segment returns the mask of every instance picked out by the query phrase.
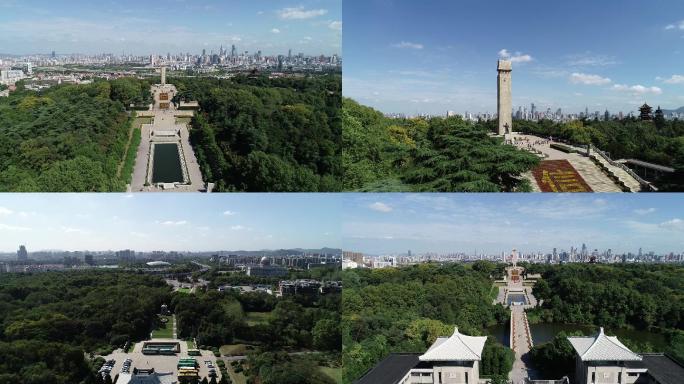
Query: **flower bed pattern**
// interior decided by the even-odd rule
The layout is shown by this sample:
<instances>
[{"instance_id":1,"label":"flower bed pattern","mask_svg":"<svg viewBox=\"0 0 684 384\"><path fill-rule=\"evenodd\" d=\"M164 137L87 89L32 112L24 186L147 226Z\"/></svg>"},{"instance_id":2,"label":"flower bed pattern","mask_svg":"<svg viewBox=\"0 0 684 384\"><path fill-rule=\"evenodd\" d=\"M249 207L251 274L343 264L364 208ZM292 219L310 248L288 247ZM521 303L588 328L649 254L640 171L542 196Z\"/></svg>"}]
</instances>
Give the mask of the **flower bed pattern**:
<instances>
[{"instance_id":1,"label":"flower bed pattern","mask_svg":"<svg viewBox=\"0 0 684 384\"><path fill-rule=\"evenodd\" d=\"M538 185L542 192L592 192L592 190L586 182L572 165L566 160L547 160L541 162L532 172Z\"/></svg>"}]
</instances>

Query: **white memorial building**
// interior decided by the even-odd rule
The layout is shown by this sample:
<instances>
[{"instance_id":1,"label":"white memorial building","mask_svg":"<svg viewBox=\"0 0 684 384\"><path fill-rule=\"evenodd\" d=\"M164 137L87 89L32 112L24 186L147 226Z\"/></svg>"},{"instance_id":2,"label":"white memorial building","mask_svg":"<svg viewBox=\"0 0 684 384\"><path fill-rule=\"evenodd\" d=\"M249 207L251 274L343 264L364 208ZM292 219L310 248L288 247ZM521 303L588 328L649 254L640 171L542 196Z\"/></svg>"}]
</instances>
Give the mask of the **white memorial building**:
<instances>
[{"instance_id":1,"label":"white memorial building","mask_svg":"<svg viewBox=\"0 0 684 384\"><path fill-rule=\"evenodd\" d=\"M421 383L430 384L480 384L479 370L482 352L487 338L486 336L470 336L459 333L457 327L451 337L439 337L424 354L391 354L363 376L356 384L416 384Z\"/></svg>"},{"instance_id":2,"label":"white memorial building","mask_svg":"<svg viewBox=\"0 0 684 384\"><path fill-rule=\"evenodd\" d=\"M602 327L597 335L585 337L567 337L576 352L576 384L633 384L642 376L646 376L648 370L642 360L642 356L633 352L618 340L617 336L607 336Z\"/></svg>"}]
</instances>

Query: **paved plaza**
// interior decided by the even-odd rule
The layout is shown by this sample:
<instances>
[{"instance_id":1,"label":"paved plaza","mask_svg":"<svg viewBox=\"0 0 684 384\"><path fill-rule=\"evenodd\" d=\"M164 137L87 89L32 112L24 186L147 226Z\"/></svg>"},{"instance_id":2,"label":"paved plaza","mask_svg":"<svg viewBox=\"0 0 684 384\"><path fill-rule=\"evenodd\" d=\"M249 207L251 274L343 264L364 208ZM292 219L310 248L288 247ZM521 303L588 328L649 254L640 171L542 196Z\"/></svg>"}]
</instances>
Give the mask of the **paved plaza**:
<instances>
[{"instance_id":1,"label":"paved plaza","mask_svg":"<svg viewBox=\"0 0 684 384\"><path fill-rule=\"evenodd\" d=\"M516 147L540 154L543 160L567 160L571 165L594 192L623 192L621 186L612 179L590 158L584 155L576 153L566 153L551 147L552 141L532 135L516 134ZM522 175L529 180L535 192L540 192L542 189L530 171ZM612 169L617 167L610 167L613 172L627 173L620 169ZM630 175L629 179L633 180Z\"/></svg>"},{"instance_id":2,"label":"paved plaza","mask_svg":"<svg viewBox=\"0 0 684 384\"><path fill-rule=\"evenodd\" d=\"M193 117L193 112L186 110L176 110L173 103L164 103L159 96L164 93L168 95L170 100L176 92L174 85L152 85L152 92L154 99L154 107L148 111L141 111L137 112L138 117L152 117L152 124L143 124L141 128L141 142L137 150L135 166L133 172L130 191L158 192L163 191L188 192L205 191L205 186L199 165L189 140L189 129L186 123L178 120L178 118ZM157 186L151 182L151 178L153 163L151 156L151 147L154 143L175 143L179 145L184 177L188 181L184 183L162 184L157 182ZM168 108L162 108L162 104L168 104Z\"/></svg>"},{"instance_id":3,"label":"paved plaza","mask_svg":"<svg viewBox=\"0 0 684 384\"><path fill-rule=\"evenodd\" d=\"M106 360L114 359L116 362L110 374L113 379L116 374L120 373L124 362L128 358L132 359L130 372L133 373L133 368L144 369L154 368L155 372L163 374L169 372L177 383L178 373L177 365L181 357L185 358L190 357L195 358L199 364L199 378L208 377L209 371L205 362L210 360L215 367L218 381L222 375L216 364L217 359L211 351L201 350L201 356L188 356L187 342L176 339L163 339L159 338L146 341L159 342L166 342L175 341L180 343L180 353L176 355L144 355L142 352L143 342L138 342L132 352L126 353L121 349L115 350L112 354L102 357Z\"/></svg>"}]
</instances>

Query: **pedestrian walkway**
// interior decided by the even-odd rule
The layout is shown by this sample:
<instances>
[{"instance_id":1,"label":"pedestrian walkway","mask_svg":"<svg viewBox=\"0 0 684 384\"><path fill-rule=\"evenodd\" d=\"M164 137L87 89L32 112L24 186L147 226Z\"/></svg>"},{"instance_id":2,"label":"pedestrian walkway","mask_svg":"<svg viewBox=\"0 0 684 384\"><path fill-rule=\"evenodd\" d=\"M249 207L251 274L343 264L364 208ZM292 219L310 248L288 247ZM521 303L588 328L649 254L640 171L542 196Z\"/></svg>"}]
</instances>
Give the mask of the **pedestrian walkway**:
<instances>
[{"instance_id":1,"label":"pedestrian walkway","mask_svg":"<svg viewBox=\"0 0 684 384\"><path fill-rule=\"evenodd\" d=\"M543 158L542 162L548 160L567 160L594 192L622 192L623 188L620 183L614 180L605 172L601 166L596 164L592 159L582 154L573 152L567 153L551 147L555 142L532 135L515 134L517 147L523 149L539 154ZM542 191L531 171L522 175L531 182L533 191Z\"/></svg>"},{"instance_id":2,"label":"pedestrian walkway","mask_svg":"<svg viewBox=\"0 0 684 384\"><path fill-rule=\"evenodd\" d=\"M507 285L504 290L507 292L524 292L528 302L526 305L512 305L509 307L511 311L509 340L510 348L515 352L515 359L512 370L509 374L509 379L512 384L525 384L526 380L535 376L529 364L529 352L533 345L530 328L525 311L525 309L533 306L537 304L537 300L532 293L530 287L525 287L523 279L519 268L518 273L520 277L517 281L512 278L513 271L516 267L507 268ZM506 299L504 294L504 306Z\"/></svg>"},{"instance_id":3,"label":"pedestrian walkway","mask_svg":"<svg viewBox=\"0 0 684 384\"><path fill-rule=\"evenodd\" d=\"M155 101L152 110L138 112L138 117L152 117L152 124L142 124L141 131L141 142L138 148L132 178L132 183L130 190L136 192L159 192L163 191L186 192L203 191L205 187L200 168L193 149L189 140L189 129L186 123L177 121L177 117L193 117L193 111L176 110L172 103L161 103L159 98L162 93L159 89L160 85L152 85L152 91ZM184 169L183 173L187 178L184 182L156 185L151 182L151 175L153 164L151 157L153 143L158 142L175 143L179 144L179 151ZM170 100L175 93L175 87L171 85L165 85L163 90ZM164 104L166 108L161 108L159 104Z\"/></svg>"}]
</instances>

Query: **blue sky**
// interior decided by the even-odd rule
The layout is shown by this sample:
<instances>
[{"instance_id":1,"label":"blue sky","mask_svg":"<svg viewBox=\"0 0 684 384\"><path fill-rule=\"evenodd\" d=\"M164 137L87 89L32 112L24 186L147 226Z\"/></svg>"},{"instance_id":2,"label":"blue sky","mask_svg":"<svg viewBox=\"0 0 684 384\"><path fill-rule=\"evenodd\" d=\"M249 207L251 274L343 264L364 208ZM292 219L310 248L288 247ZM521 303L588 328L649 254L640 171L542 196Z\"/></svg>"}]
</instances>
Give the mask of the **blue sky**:
<instances>
[{"instance_id":1,"label":"blue sky","mask_svg":"<svg viewBox=\"0 0 684 384\"><path fill-rule=\"evenodd\" d=\"M180 0L153 1L149 0L0 0L0 53L22 54L35 53L48 53L54 50L58 53L107 53L161 54L183 52L200 53L203 48L217 52L222 43L225 47L235 44L239 51L261 51L265 54L286 54L290 47L294 53L301 52L312 55L341 53L341 0L297 0L292 2L283 0Z\"/></svg>"},{"instance_id":2,"label":"blue sky","mask_svg":"<svg viewBox=\"0 0 684 384\"><path fill-rule=\"evenodd\" d=\"M684 106L684 2L680 0L600 0L553 1L539 0L512 1L508 0L411 1L405 0L344 0L344 95L385 112L445 114L447 110L496 113L496 60L503 55L513 60L513 104L515 109L535 103L541 110L562 108L568 112L591 111L633 111L646 100L652 105L672 109Z\"/></svg>"},{"instance_id":3,"label":"blue sky","mask_svg":"<svg viewBox=\"0 0 684 384\"><path fill-rule=\"evenodd\" d=\"M433 194L418 194L344 194L342 235L345 250L360 251L372 254L419 252L485 252L493 255L512 250L551 252L554 247L567 250L572 246L579 247L585 242L589 249L605 250L609 248L616 252L637 252L640 246L646 251L684 253L684 194Z\"/></svg>"},{"instance_id":4,"label":"blue sky","mask_svg":"<svg viewBox=\"0 0 684 384\"><path fill-rule=\"evenodd\" d=\"M11 252L16 250L20 244L25 244L30 251L45 249L82 250L134 249L138 251L159 250L200 251L223 250L251 250L289 248L341 247L340 230L340 200L329 194L107 194L16 194L0 193L0 251Z\"/></svg>"}]
</instances>

